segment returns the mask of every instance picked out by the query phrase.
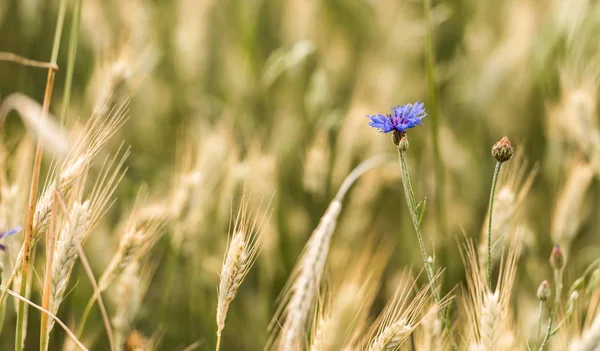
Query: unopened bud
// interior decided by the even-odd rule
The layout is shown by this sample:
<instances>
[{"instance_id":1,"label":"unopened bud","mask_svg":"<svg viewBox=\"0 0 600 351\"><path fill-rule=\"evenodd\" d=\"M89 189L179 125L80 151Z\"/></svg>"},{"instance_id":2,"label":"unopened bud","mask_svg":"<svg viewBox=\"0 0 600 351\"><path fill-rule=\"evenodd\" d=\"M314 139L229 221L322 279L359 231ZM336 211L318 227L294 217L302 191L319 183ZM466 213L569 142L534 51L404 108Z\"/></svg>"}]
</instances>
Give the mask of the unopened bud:
<instances>
[{"instance_id":1,"label":"unopened bud","mask_svg":"<svg viewBox=\"0 0 600 351\"><path fill-rule=\"evenodd\" d=\"M546 301L550 295L550 290L549 283L545 280L543 281L542 281L538 288L537 293L537 298L541 301Z\"/></svg>"},{"instance_id":2,"label":"unopened bud","mask_svg":"<svg viewBox=\"0 0 600 351\"><path fill-rule=\"evenodd\" d=\"M553 249L551 253L550 260L549 260L551 267L557 270L559 270L563 268L565 262L563 252L561 248L558 244L556 244Z\"/></svg>"},{"instance_id":3,"label":"unopened bud","mask_svg":"<svg viewBox=\"0 0 600 351\"><path fill-rule=\"evenodd\" d=\"M491 153L496 160L501 163L505 162L509 160L513 157L514 153L514 149L511 144L507 137L503 137L502 139L493 145Z\"/></svg>"}]
</instances>

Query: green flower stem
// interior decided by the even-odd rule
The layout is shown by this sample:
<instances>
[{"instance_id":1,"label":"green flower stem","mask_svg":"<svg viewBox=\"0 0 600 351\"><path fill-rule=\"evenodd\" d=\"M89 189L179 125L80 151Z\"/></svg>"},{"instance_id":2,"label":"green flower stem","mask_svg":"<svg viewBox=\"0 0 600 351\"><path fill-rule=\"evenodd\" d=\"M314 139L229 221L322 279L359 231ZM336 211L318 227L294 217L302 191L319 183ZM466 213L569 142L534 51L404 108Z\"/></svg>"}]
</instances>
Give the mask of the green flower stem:
<instances>
[{"instance_id":1,"label":"green flower stem","mask_svg":"<svg viewBox=\"0 0 600 351\"><path fill-rule=\"evenodd\" d=\"M488 210L488 224L487 247L487 280L490 291L492 291L492 227L493 207L496 188L498 177L502 164L501 162L497 162L494 172L492 182L491 191Z\"/></svg>"},{"instance_id":2,"label":"green flower stem","mask_svg":"<svg viewBox=\"0 0 600 351\"><path fill-rule=\"evenodd\" d=\"M563 287L563 268L554 270L555 288L555 294L554 303L551 311L547 328L545 336L540 346L539 351L544 350L548 343L550 338L557 330L553 330L552 326L557 314L560 303Z\"/></svg>"},{"instance_id":3,"label":"green flower stem","mask_svg":"<svg viewBox=\"0 0 600 351\"><path fill-rule=\"evenodd\" d=\"M405 151L399 148L398 148L401 170L403 187L411 219L417 235L420 250L429 282L429 285L436 301L440 308L439 311L440 315L451 343L454 350L458 350L458 348L451 329L450 321L446 316L441 305L441 300L435 283L433 269L431 264L428 264L427 254L420 228L420 216L417 215L416 203L409 175L407 164Z\"/></svg>"},{"instance_id":4,"label":"green flower stem","mask_svg":"<svg viewBox=\"0 0 600 351\"><path fill-rule=\"evenodd\" d=\"M539 311L538 326L536 336L536 343L540 340L541 334L541 329L543 321L543 313L544 301L542 300L541 299L539 307Z\"/></svg>"}]
</instances>

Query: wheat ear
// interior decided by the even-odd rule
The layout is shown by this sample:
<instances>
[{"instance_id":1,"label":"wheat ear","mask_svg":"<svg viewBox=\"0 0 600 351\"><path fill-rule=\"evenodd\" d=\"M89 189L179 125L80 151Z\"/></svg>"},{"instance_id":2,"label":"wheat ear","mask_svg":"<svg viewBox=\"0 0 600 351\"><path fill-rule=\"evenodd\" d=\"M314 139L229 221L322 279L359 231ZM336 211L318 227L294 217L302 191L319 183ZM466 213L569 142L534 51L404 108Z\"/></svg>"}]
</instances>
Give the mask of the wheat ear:
<instances>
[{"instance_id":1,"label":"wheat ear","mask_svg":"<svg viewBox=\"0 0 600 351\"><path fill-rule=\"evenodd\" d=\"M401 319L397 321L386 327L381 332L373 341L369 348L369 351L379 351L396 350L406 339L409 336L413 329L410 325L408 325L405 319Z\"/></svg>"},{"instance_id":2,"label":"wheat ear","mask_svg":"<svg viewBox=\"0 0 600 351\"><path fill-rule=\"evenodd\" d=\"M116 289L115 300L116 304L114 317L112 318L112 322L114 329L115 344L118 349L124 348L125 339L130 330L141 305L143 296L147 287L148 279L144 279L140 274L138 262L132 262L124 271L116 285Z\"/></svg>"},{"instance_id":3,"label":"wheat ear","mask_svg":"<svg viewBox=\"0 0 600 351\"><path fill-rule=\"evenodd\" d=\"M358 166L347 176L335 197L328 207L305 247L290 279L284 288L283 299L268 329L273 330L281 318L285 319L280 333L278 346L280 350L298 350L304 342L304 335L308 318L316 300L332 236L337 224L337 219L342 207L342 201L350 187L360 176L369 170L388 161L387 157L376 156L365 161ZM278 334L276 330L272 335L269 344L273 343Z\"/></svg>"},{"instance_id":4,"label":"wheat ear","mask_svg":"<svg viewBox=\"0 0 600 351\"><path fill-rule=\"evenodd\" d=\"M384 310L373 324L369 333L367 333L363 348L370 351L383 350L397 350L407 339L421 322L420 316L422 309L430 302L431 296L430 285L436 281L429 282L428 285L415 292L414 296L411 300L411 292L415 286L415 280L405 272L393 298L387 305ZM448 303L446 299L440 300L442 308ZM432 278L437 279L438 275Z\"/></svg>"},{"instance_id":5,"label":"wheat ear","mask_svg":"<svg viewBox=\"0 0 600 351\"><path fill-rule=\"evenodd\" d=\"M72 269L79 255L78 245L83 246L91 231L110 206L110 199L116 187L122 178L124 173L121 169L128 154L128 150L121 157L118 152L114 158L106 160L87 201L76 200L73 204L57 238L52 267L52 281L50 290L49 309L56 314L64 297ZM47 335L52 331L53 321L48 322ZM77 197L82 198L81 190Z\"/></svg>"},{"instance_id":6,"label":"wheat ear","mask_svg":"<svg viewBox=\"0 0 600 351\"><path fill-rule=\"evenodd\" d=\"M225 325L225 321L230 304L235 297L241 284L255 261L260 250L260 246L263 227L265 223L266 212L259 221L256 215L252 220L248 211L249 198L244 194L232 231L233 234L228 243L220 274L220 281L218 291L218 297L216 317L217 329L217 351L220 346L221 335Z\"/></svg>"},{"instance_id":7,"label":"wheat ear","mask_svg":"<svg viewBox=\"0 0 600 351\"><path fill-rule=\"evenodd\" d=\"M496 349L498 340L500 335L500 329L502 322L502 307L500 303L498 293L494 293L488 292L484 299L483 305L481 311L481 320L480 325L481 343L486 350L492 351Z\"/></svg>"},{"instance_id":8,"label":"wheat ear","mask_svg":"<svg viewBox=\"0 0 600 351\"><path fill-rule=\"evenodd\" d=\"M162 224L162 220L158 218L149 218L140 225L137 220L137 211L135 211L130 219L129 223L120 241L117 252L113 256L107 267L99 280L98 284L100 292L105 291L113 280L121 275L127 266L138 260L153 246L160 236L159 228Z\"/></svg>"},{"instance_id":9,"label":"wheat ear","mask_svg":"<svg viewBox=\"0 0 600 351\"><path fill-rule=\"evenodd\" d=\"M104 109L93 115L84 126L84 134L77 138L64 161L62 162L58 171L58 188L61 198L67 198L68 192L85 174L91 163L111 137L125 121L129 105L125 103L121 106L109 110ZM56 183L53 179L54 170L49 177L41 198L36 202L33 215L31 236L28 246L30 251L39 240L48 227L54 194L56 190ZM12 273L7 283L8 287L17 276L24 258L23 247L18 255ZM2 292L0 299L0 306L3 303L6 293Z\"/></svg>"},{"instance_id":10,"label":"wheat ear","mask_svg":"<svg viewBox=\"0 0 600 351\"><path fill-rule=\"evenodd\" d=\"M81 241L87 230L89 224L90 214L90 210L89 201L82 203L75 202L70 212L68 223L65 226L64 230L60 232L57 242L57 246L54 252L54 259L52 267L52 280L49 309L52 313L56 314L63 299L65 294L71 272L78 254L76 243ZM50 333L54 324L53 320L50 320L48 326L48 333Z\"/></svg>"}]
</instances>

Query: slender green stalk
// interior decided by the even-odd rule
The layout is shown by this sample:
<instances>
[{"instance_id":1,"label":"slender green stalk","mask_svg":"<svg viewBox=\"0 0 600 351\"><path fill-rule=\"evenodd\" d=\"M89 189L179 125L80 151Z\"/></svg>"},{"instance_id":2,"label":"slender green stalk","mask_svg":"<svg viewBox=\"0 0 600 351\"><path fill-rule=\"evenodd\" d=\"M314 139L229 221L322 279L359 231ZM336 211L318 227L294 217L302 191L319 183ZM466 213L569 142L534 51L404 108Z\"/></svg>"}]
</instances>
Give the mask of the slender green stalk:
<instances>
[{"instance_id":1,"label":"slender green stalk","mask_svg":"<svg viewBox=\"0 0 600 351\"><path fill-rule=\"evenodd\" d=\"M544 301L542 300L541 299L539 307L539 311L538 316L539 314L538 322L538 326L536 336L536 344L539 340L540 342L541 333L541 329L543 321L543 313Z\"/></svg>"},{"instance_id":2,"label":"slender green stalk","mask_svg":"<svg viewBox=\"0 0 600 351\"><path fill-rule=\"evenodd\" d=\"M424 0L424 17L426 28L426 66L428 86L428 95L429 99L428 114L430 118L431 131L434 165L434 170L436 189L435 206L438 229L439 233L446 233L446 227L444 201L444 195L443 164L441 160L439 141L439 110L438 105L436 81L434 41L433 35L434 35L430 17L431 0Z\"/></svg>"},{"instance_id":3,"label":"slender green stalk","mask_svg":"<svg viewBox=\"0 0 600 351\"><path fill-rule=\"evenodd\" d=\"M420 228L420 221L416 211L416 204L408 170L405 151L399 148L398 148L400 164L401 168L402 180L404 190L408 208L413 225L416 232L420 250L432 292L437 304L440 305L441 299L435 283L433 270L432 266L428 263L428 256L425 247ZM454 350L458 350L458 348L451 329L450 321L444 313L443 308L440 308L439 312L452 346Z\"/></svg>"},{"instance_id":4,"label":"slender green stalk","mask_svg":"<svg viewBox=\"0 0 600 351\"><path fill-rule=\"evenodd\" d=\"M83 313L82 319L79 325L76 335L78 339L81 339L86 323L92 308L94 305L96 301L96 296L92 295L89 300L87 304Z\"/></svg>"},{"instance_id":5,"label":"slender green stalk","mask_svg":"<svg viewBox=\"0 0 600 351\"><path fill-rule=\"evenodd\" d=\"M562 279L563 277L563 269L554 269L555 290L555 294L554 303L551 311L547 328L545 336L540 346L539 351L544 350L548 343L550 338L556 331L553 332L552 326L557 314L560 303L562 293L563 285Z\"/></svg>"},{"instance_id":6,"label":"slender green stalk","mask_svg":"<svg viewBox=\"0 0 600 351\"><path fill-rule=\"evenodd\" d=\"M27 292L28 279L28 275L31 263L31 257L33 229L33 219L35 210L43 148L42 138L38 138L34 161L30 191L28 210L25 229L25 236L23 246L24 258L22 266L20 296L26 296ZM46 84L42 109L42 119L45 120L48 116L55 76L57 59L59 50L66 9L66 0L61 0L60 3L51 56L51 62L54 66L48 70L47 80ZM18 304L16 332L15 333L15 351L22 351L24 346L25 325L26 313L25 304L21 299Z\"/></svg>"},{"instance_id":7,"label":"slender green stalk","mask_svg":"<svg viewBox=\"0 0 600 351\"><path fill-rule=\"evenodd\" d=\"M488 211L488 224L487 247L487 280L490 291L492 291L492 228L492 224L493 210L494 200L497 182L501 167L502 163L501 162L497 162L494 172L492 182Z\"/></svg>"},{"instance_id":8,"label":"slender green stalk","mask_svg":"<svg viewBox=\"0 0 600 351\"><path fill-rule=\"evenodd\" d=\"M63 97L60 119L61 126L64 126L66 121L66 117L68 113L71 91L73 74L77 51L78 43L78 38L80 23L80 19L82 3L82 0L75 0L71 25L68 53L67 67Z\"/></svg>"}]
</instances>

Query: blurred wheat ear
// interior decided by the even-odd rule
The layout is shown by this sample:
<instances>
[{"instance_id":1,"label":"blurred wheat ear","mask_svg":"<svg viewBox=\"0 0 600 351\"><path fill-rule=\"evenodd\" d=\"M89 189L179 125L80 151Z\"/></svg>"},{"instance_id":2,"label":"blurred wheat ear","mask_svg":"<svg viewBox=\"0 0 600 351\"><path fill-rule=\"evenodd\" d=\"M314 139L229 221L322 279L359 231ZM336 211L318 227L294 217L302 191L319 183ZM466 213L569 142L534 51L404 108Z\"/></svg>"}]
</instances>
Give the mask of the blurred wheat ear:
<instances>
[{"instance_id":1,"label":"blurred wheat ear","mask_svg":"<svg viewBox=\"0 0 600 351\"><path fill-rule=\"evenodd\" d=\"M235 297L245 277L248 273L255 261L261 249L261 240L263 228L266 222L268 209L262 216L254 215L248 210L249 202L248 195L243 196L236 218L229 237L227 247L220 274L220 281L218 289L217 311L216 312L217 334L216 351L220 349L222 332L225 326L225 322L228 310L231 303Z\"/></svg>"}]
</instances>

